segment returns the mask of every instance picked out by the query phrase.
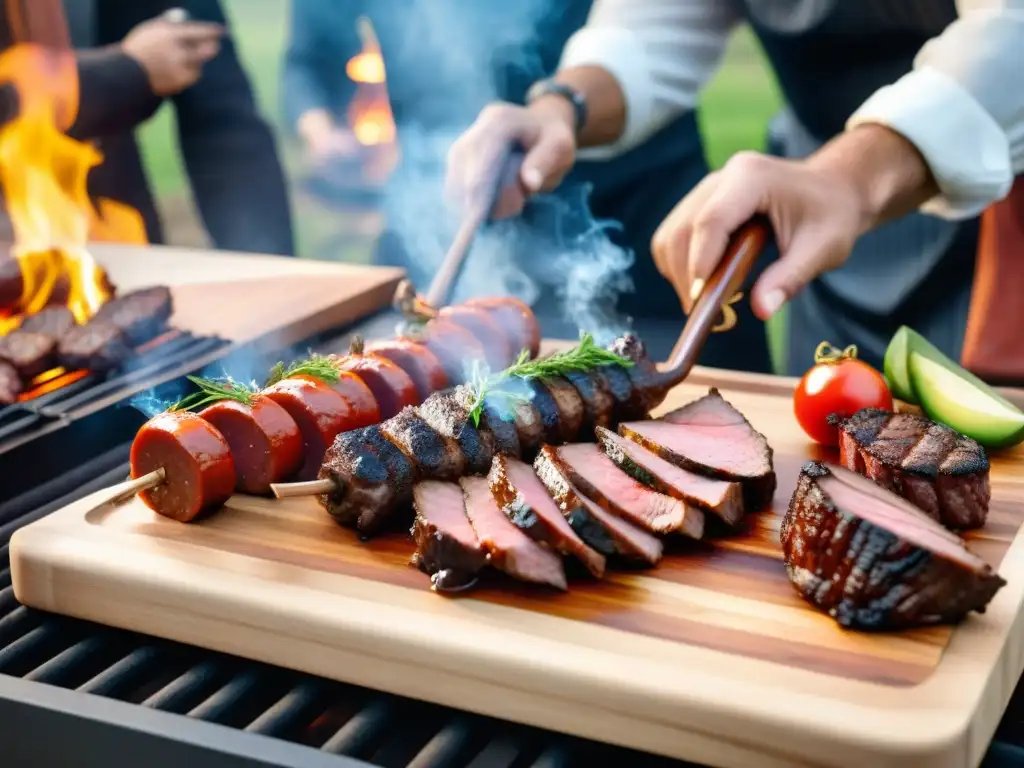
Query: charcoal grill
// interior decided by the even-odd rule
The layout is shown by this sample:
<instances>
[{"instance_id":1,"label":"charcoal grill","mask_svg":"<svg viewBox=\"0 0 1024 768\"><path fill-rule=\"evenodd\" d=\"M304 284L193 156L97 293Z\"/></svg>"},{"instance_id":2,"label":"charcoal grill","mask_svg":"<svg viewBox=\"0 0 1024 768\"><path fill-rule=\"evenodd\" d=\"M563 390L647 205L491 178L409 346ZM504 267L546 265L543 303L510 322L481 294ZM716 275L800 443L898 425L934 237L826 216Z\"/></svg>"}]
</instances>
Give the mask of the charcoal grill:
<instances>
[{"instance_id":1,"label":"charcoal grill","mask_svg":"<svg viewBox=\"0 0 1024 768\"><path fill-rule=\"evenodd\" d=\"M0 505L0 749L4 766L112 766L248 768L258 766L289 768L354 768L361 766L424 768L563 768L598 765L644 768L682 768L682 763L367 690L150 637L32 610L16 603L11 585L8 541L15 530L75 500L125 478L133 424L111 422L112 414L134 411L108 404L89 417L103 416L107 431L117 435L103 450L75 451L75 466L47 478ZM985 762L991 766L1024 766L1024 696L1015 695ZM317 345L323 352L340 351L355 332L371 338L391 332L396 318L382 314Z\"/></svg>"}]
</instances>

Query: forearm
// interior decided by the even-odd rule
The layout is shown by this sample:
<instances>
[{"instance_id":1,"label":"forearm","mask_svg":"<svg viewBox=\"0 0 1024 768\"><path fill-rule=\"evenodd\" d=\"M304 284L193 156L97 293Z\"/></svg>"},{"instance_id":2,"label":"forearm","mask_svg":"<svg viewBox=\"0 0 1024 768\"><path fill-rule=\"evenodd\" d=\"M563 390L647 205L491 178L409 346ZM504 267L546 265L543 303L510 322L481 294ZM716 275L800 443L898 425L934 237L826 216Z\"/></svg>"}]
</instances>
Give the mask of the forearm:
<instances>
[{"instance_id":1,"label":"forearm","mask_svg":"<svg viewBox=\"0 0 1024 768\"><path fill-rule=\"evenodd\" d=\"M562 70L556 74L556 80L573 88L583 95L587 102L587 118L578 137L579 148L599 146L613 143L623 134L626 122L626 106L624 94L618 81L609 71L597 66L581 66ZM575 119L574 109L561 97L544 97L529 107L539 111L556 111L573 128Z\"/></svg>"}]
</instances>

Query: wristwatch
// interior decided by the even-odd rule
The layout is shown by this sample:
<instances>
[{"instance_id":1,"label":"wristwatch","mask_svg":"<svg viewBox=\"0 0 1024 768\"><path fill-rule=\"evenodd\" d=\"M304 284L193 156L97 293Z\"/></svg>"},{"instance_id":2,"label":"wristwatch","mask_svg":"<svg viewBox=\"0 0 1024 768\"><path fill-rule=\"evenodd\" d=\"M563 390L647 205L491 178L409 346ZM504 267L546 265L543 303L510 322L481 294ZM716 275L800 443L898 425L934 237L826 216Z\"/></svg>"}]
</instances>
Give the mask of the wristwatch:
<instances>
[{"instance_id":1,"label":"wristwatch","mask_svg":"<svg viewBox=\"0 0 1024 768\"><path fill-rule=\"evenodd\" d=\"M557 95L567 100L574 109L574 132L578 136L586 122L588 107L586 99L582 93L572 87L549 78L535 82L528 90L526 96L526 103L531 104L542 96L551 95Z\"/></svg>"}]
</instances>

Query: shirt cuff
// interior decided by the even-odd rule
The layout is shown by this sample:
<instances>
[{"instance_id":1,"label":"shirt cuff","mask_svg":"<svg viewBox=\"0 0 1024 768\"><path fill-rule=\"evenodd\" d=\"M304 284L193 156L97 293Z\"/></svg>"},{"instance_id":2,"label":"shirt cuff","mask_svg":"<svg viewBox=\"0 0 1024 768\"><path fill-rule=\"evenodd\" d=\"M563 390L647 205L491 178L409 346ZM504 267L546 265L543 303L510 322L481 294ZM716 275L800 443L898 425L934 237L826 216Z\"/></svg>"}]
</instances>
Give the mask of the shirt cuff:
<instances>
[{"instance_id":1,"label":"shirt cuff","mask_svg":"<svg viewBox=\"0 0 1024 768\"><path fill-rule=\"evenodd\" d=\"M914 145L922 155L938 185L941 193L921 206L923 212L953 220L971 218L1009 193L1013 180L1009 140L1002 128L968 91L950 77L932 68L920 67L891 85L879 89L852 115L847 124L847 130L866 123L882 124L899 133Z\"/></svg>"},{"instance_id":2,"label":"shirt cuff","mask_svg":"<svg viewBox=\"0 0 1024 768\"><path fill-rule=\"evenodd\" d=\"M620 27L583 27L568 40L560 60L559 69L581 66L597 66L607 71L618 81L624 97L626 124L622 135L613 143L581 150L577 153L580 160L602 160L618 156L642 142L650 132L650 126L655 117L655 101L653 97L647 50L631 30Z\"/></svg>"}]
</instances>

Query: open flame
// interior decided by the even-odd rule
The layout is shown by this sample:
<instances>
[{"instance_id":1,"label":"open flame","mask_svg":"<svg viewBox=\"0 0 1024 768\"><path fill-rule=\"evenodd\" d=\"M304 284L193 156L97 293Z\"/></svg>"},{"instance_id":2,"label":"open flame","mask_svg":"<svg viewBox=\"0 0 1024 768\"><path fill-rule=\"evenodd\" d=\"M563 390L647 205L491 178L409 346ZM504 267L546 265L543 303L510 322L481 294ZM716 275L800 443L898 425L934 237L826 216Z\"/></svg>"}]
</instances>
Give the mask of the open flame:
<instances>
[{"instance_id":1,"label":"open flame","mask_svg":"<svg viewBox=\"0 0 1024 768\"><path fill-rule=\"evenodd\" d=\"M357 25L362 44L362 51L346 63L346 74L358 86L349 106L347 116L352 131L358 142L365 147L379 149L376 160L368 163L367 175L379 180L385 180L397 164L396 128L390 104L386 81L386 69L377 37L369 19L361 17Z\"/></svg>"},{"instance_id":2,"label":"open flame","mask_svg":"<svg viewBox=\"0 0 1024 768\"><path fill-rule=\"evenodd\" d=\"M19 114L0 128L0 184L15 237L11 253L19 262L24 286L21 297L9 316L0 320L0 335L19 325L23 316L38 312L50 302L57 285L67 282L66 304L80 323L88 320L111 295L104 274L87 249L89 239L143 244L147 241L141 216L132 208L105 199L94 204L87 193L87 172L102 161L101 153L90 144L73 139L64 132L73 124L78 108L78 82L74 53L22 42L0 53L0 86L10 86L18 96Z\"/></svg>"}]
</instances>

